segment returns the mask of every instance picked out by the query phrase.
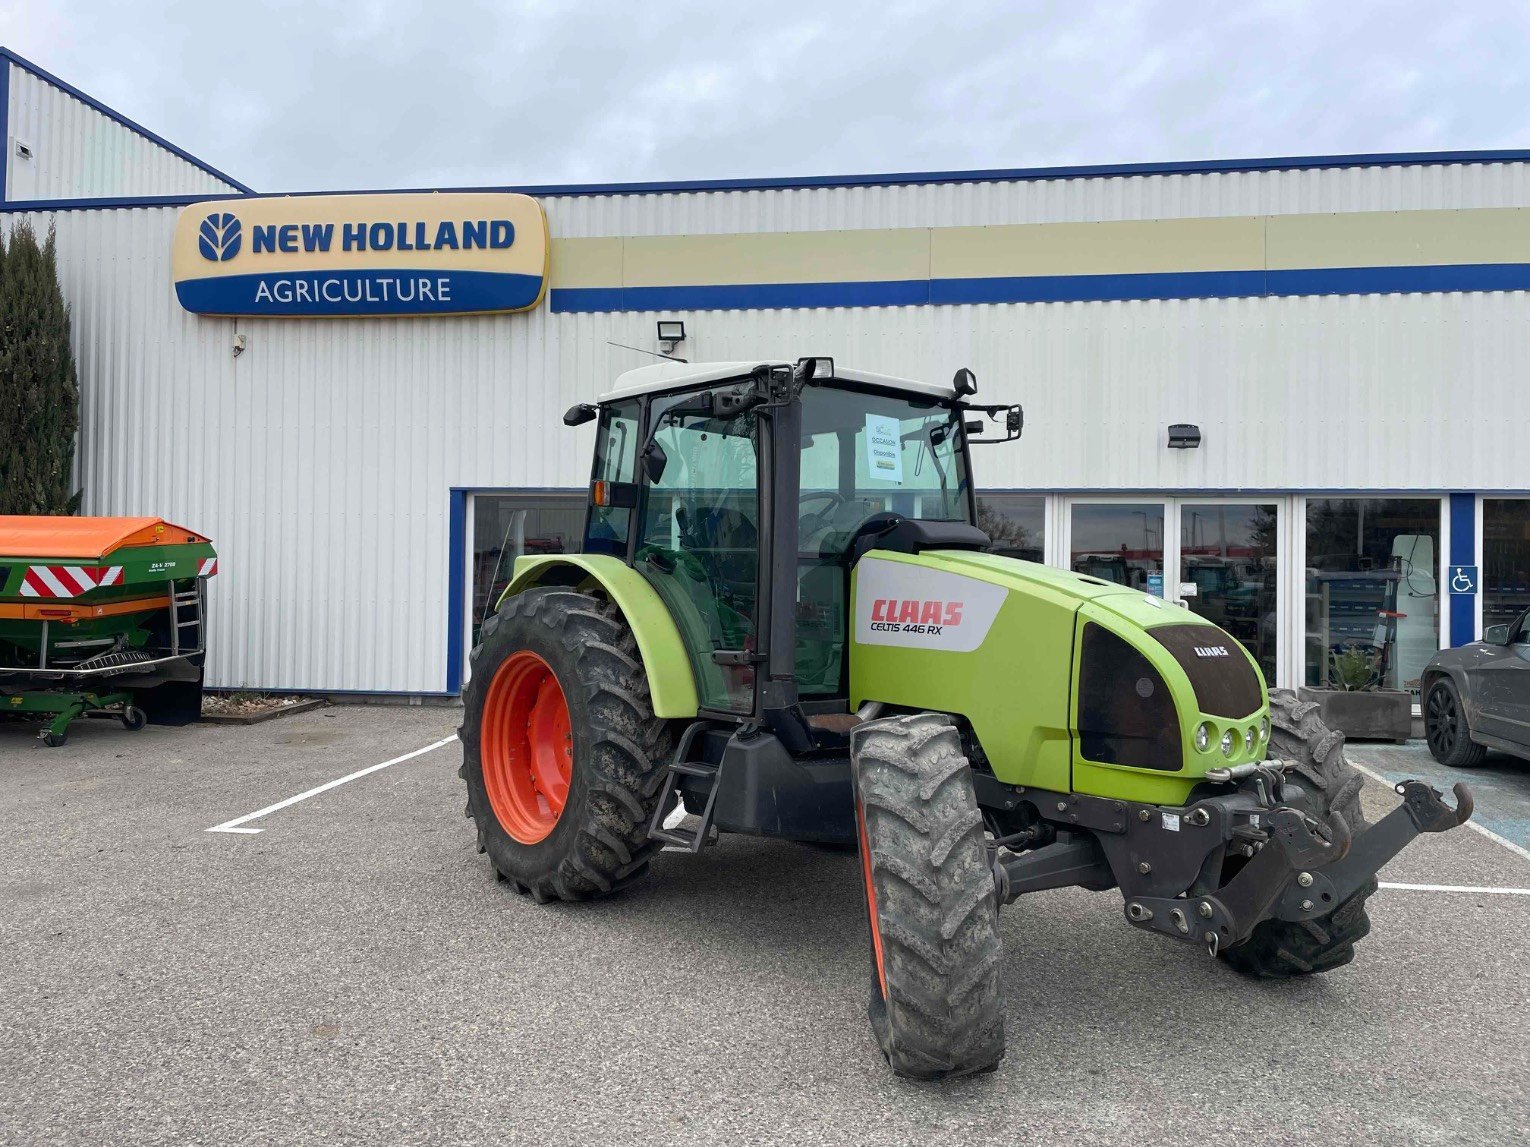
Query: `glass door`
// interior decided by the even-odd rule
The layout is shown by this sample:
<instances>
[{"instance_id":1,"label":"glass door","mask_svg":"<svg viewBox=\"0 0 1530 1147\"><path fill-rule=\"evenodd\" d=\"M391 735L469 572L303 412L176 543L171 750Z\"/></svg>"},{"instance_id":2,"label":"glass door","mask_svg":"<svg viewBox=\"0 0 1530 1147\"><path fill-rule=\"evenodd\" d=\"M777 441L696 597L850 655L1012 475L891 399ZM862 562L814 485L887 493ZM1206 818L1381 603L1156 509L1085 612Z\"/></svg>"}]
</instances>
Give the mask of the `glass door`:
<instances>
[{"instance_id":1,"label":"glass door","mask_svg":"<svg viewBox=\"0 0 1530 1147\"><path fill-rule=\"evenodd\" d=\"M1271 687L1277 681L1281 630L1279 605L1280 573L1280 509L1278 501L1228 502L1205 500L1177 500L1177 594L1173 595L1181 604L1227 631L1250 651Z\"/></svg>"},{"instance_id":2,"label":"glass door","mask_svg":"<svg viewBox=\"0 0 1530 1147\"><path fill-rule=\"evenodd\" d=\"M1249 650L1272 687L1282 678L1281 578L1281 533L1285 526L1281 499L1190 499L1118 496L1068 499L1062 518L1062 558L1067 567L1081 574L1125 585L1180 604L1223 628Z\"/></svg>"},{"instance_id":3,"label":"glass door","mask_svg":"<svg viewBox=\"0 0 1530 1147\"><path fill-rule=\"evenodd\" d=\"M1064 550L1068 567L1076 573L1124 585L1161 597L1165 597L1165 528L1169 507L1168 499L1101 499L1072 499L1065 519Z\"/></svg>"}]
</instances>

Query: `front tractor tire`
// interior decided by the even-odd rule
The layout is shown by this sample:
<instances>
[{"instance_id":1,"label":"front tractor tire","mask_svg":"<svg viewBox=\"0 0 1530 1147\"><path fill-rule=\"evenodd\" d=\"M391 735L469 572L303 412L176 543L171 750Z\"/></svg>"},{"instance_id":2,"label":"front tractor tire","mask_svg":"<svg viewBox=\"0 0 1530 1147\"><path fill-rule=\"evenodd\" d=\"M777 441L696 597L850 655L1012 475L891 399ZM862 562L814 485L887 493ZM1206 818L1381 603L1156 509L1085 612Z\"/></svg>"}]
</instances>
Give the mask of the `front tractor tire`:
<instances>
[{"instance_id":1,"label":"front tractor tire","mask_svg":"<svg viewBox=\"0 0 1530 1147\"><path fill-rule=\"evenodd\" d=\"M1373 876L1353 895L1325 915L1299 922L1270 919L1258 924L1245 942L1220 954L1237 971L1258 978L1285 979L1332 970L1354 960L1354 945L1371 930L1365 902L1378 886ZM1368 827L1358 800L1364 779L1343 757L1343 734L1328 727L1318 715L1318 704L1300 701L1291 690L1270 691L1270 757L1295 762L1296 781L1309 793L1310 811L1320 819L1334 814L1342 820L1356 838Z\"/></svg>"},{"instance_id":2,"label":"front tractor tire","mask_svg":"<svg viewBox=\"0 0 1530 1147\"><path fill-rule=\"evenodd\" d=\"M472 677L465 692L460 775L468 786L467 815L476 822L479 852L486 852L498 877L539 901L586 899L616 891L643 875L657 846L646 834L673 742L669 724L654 715L646 677L633 634L614 604L564 588L541 588L512 596L482 628L481 642L471 653Z\"/></svg>"},{"instance_id":3,"label":"front tractor tire","mask_svg":"<svg viewBox=\"0 0 1530 1147\"><path fill-rule=\"evenodd\" d=\"M860 849L871 944L871 997L868 1012L877 1043L896 1075L932 1081L994 1070L1004 1054L1003 1010L1000 995L1000 942L995 888L970 769L956 729L946 716L924 713L865 722L853 732L852 755Z\"/></svg>"}]
</instances>

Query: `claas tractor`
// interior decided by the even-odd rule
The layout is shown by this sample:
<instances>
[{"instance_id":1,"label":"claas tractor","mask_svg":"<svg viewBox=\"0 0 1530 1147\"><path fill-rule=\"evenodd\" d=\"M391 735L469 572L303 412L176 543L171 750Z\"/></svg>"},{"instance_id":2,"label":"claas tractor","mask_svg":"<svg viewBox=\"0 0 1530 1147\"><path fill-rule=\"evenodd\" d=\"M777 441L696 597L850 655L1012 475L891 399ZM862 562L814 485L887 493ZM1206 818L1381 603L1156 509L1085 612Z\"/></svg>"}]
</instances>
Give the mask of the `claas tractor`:
<instances>
[{"instance_id":1,"label":"claas tractor","mask_svg":"<svg viewBox=\"0 0 1530 1147\"><path fill-rule=\"evenodd\" d=\"M898 1075L931 1080L993 1070L1005 1052L997 910L1026 894L1063 887L1120 891L1127 926L1194 947L1247 976L1285 978L1329 971L1352 960L1378 869L1421 832L1443 832L1471 816L1471 794L1458 784L1454 808L1426 783L1404 782L1397 808L1369 827L1358 803L1362 781L1312 706L1266 686L1256 662L1234 638L1202 617L1115 580L995 555L977 525L970 447L1017 440L1024 424L1019 406L977 404L970 370L939 386L804 360L653 365L623 374L610 394L566 413L566 424L598 423L582 553L524 556L472 654L461 735L468 814L498 878L540 903L612 895L644 875L658 849L694 854L732 832L856 848L867 916L871 1025L879 1048Z\"/></svg>"}]
</instances>

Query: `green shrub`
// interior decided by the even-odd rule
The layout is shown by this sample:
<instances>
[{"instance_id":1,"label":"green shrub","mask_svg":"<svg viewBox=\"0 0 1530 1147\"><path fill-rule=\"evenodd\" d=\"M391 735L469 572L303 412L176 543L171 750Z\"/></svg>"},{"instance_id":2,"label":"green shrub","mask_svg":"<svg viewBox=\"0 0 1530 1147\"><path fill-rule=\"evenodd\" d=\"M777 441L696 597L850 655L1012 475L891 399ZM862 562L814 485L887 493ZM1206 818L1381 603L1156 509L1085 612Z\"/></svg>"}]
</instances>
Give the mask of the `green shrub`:
<instances>
[{"instance_id":1,"label":"green shrub","mask_svg":"<svg viewBox=\"0 0 1530 1147\"><path fill-rule=\"evenodd\" d=\"M71 490L79 401L75 364L70 343L70 315L57 276L55 236L52 228L41 246L30 224L22 220L11 229L8 241L0 241L0 514L70 515L78 511L80 494Z\"/></svg>"}]
</instances>

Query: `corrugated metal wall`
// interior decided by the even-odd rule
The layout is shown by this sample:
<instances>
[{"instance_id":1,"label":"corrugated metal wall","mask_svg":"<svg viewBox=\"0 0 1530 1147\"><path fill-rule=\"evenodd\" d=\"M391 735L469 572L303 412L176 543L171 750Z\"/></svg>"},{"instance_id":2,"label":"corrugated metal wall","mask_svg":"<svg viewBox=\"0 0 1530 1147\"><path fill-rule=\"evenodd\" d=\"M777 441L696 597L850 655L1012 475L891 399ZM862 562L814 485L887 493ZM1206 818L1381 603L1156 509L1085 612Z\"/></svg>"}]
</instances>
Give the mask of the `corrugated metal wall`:
<instances>
[{"instance_id":1,"label":"corrugated metal wall","mask_svg":"<svg viewBox=\"0 0 1530 1147\"><path fill-rule=\"evenodd\" d=\"M652 314L528 315L418 320L235 320L195 318L178 308L168 270L174 208L58 212L62 275L73 306L84 406L79 469L88 513L157 513L213 535L224 558L213 584L211 683L329 690L442 691L446 682L449 500L451 487L578 488L587 480L591 429L564 430L560 412L603 391L618 372L652 360L608 343L653 346ZM987 401L1023 401L1029 418L1023 442L979 454L979 483L990 488L1141 490L1522 490L1530 484L1516 451L1485 448L1524 407L1524 363L1530 360L1530 305L1521 293L687 313L685 354L694 360L827 354L872 370L934 378L971 364ZM549 200L554 233L791 227L975 222L974 214L932 214L939 202L1027 200L1032 186L866 190L863 204L838 217L827 206L852 201L851 193L744 193ZM1410 178L1444 193L1429 169L1375 173L1382 186L1366 190L1363 177L1321 172L1357 206L1422 206L1419 195L1393 196L1387 185ZM1224 204L1231 211L1291 209L1286 192L1243 190ZM1164 427L1175 420L1199 423L1206 438L1197 452L1164 449ZM1461 205L1462 187L1509 176L1506 170L1457 177L1450 205ZM1088 180L1079 195L1100 210L1108 195ZM1294 191L1304 176L1280 174L1260 178ZM233 357L235 331L246 334L249 349Z\"/></svg>"},{"instance_id":2,"label":"corrugated metal wall","mask_svg":"<svg viewBox=\"0 0 1530 1147\"><path fill-rule=\"evenodd\" d=\"M4 70L9 72L9 119L6 152L6 197L12 201L51 199L236 193L240 190L111 118L13 62ZM15 142L23 141L33 153L29 160L17 156Z\"/></svg>"},{"instance_id":3,"label":"corrugated metal wall","mask_svg":"<svg viewBox=\"0 0 1530 1147\"><path fill-rule=\"evenodd\" d=\"M980 225L1521 206L1530 203L1530 163L1455 164L1184 174L918 185L559 197L544 200L555 236L572 238L617 235L666 235Z\"/></svg>"}]
</instances>

